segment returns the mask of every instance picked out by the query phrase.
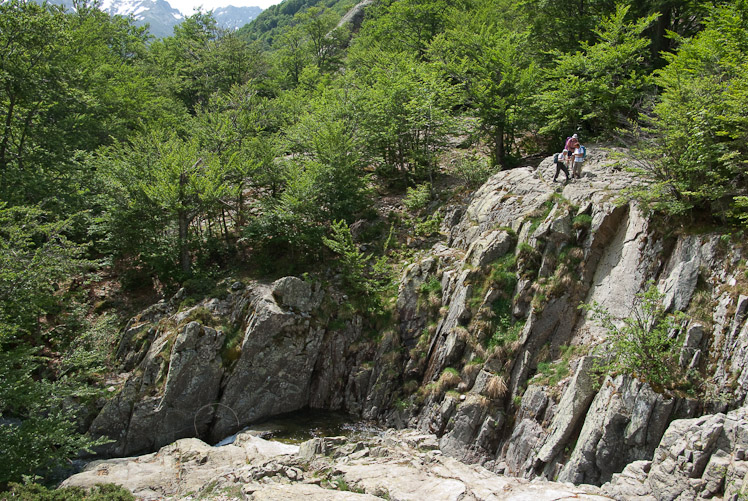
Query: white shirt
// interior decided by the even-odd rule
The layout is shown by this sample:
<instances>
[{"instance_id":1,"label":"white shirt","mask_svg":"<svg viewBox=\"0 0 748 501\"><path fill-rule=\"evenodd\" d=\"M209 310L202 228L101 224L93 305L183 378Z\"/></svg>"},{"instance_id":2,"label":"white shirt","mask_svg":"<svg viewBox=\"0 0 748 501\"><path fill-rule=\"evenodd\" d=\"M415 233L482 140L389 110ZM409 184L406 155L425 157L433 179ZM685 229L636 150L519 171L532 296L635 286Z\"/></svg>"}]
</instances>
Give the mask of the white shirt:
<instances>
[{"instance_id":1,"label":"white shirt","mask_svg":"<svg viewBox=\"0 0 748 501\"><path fill-rule=\"evenodd\" d=\"M580 162L580 163L584 161L583 151L582 151L581 147L579 147L574 150L574 156L575 162Z\"/></svg>"}]
</instances>

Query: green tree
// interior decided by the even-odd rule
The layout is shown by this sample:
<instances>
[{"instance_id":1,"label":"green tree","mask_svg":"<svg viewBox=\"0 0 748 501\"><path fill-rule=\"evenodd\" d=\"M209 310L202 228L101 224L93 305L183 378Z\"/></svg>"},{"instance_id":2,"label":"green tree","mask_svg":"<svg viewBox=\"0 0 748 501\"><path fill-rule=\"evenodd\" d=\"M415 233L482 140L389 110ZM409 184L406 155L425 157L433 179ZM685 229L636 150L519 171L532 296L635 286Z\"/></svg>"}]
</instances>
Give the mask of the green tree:
<instances>
[{"instance_id":1,"label":"green tree","mask_svg":"<svg viewBox=\"0 0 748 501\"><path fill-rule=\"evenodd\" d=\"M467 104L473 108L480 122L480 129L488 136L491 147L491 159L494 166L507 167L516 147L516 136L527 123L526 119L531 93L538 82L539 71L532 61L524 57L527 47L525 36L504 31L493 25L484 25L475 30L475 26L467 25L447 32L435 40L431 47L430 56L442 63L442 67L447 76L460 83Z\"/></svg>"},{"instance_id":2,"label":"green tree","mask_svg":"<svg viewBox=\"0 0 748 501\"><path fill-rule=\"evenodd\" d=\"M362 37L367 46L375 45L380 50L396 52L406 52L420 60L424 59L428 48L432 40L447 27L453 10L463 2L448 2L444 0L433 1L423 0L402 0L398 1L382 2L378 8L380 12L374 12L371 18L364 26Z\"/></svg>"},{"instance_id":3,"label":"green tree","mask_svg":"<svg viewBox=\"0 0 748 501\"><path fill-rule=\"evenodd\" d=\"M217 27L216 22L210 13L197 12L175 27L174 36L153 43L151 50L151 66L173 95L193 114L201 107L207 105L210 97L214 92L228 92L235 84L243 84L253 78L263 77L268 73L269 67L257 45L248 43L232 33L224 33Z\"/></svg>"},{"instance_id":4,"label":"green tree","mask_svg":"<svg viewBox=\"0 0 748 501\"><path fill-rule=\"evenodd\" d=\"M748 85L748 8L744 1L732 6L715 7L703 31L691 39L680 40L681 45L677 52L665 55L668 65L656 73L656 84L662 89L660 98L655 107L650 126L644 130L645 139L643 155L647 160L639 170L653 182L636 194L656 208L671 214L688 214L692 209L709 211L723 223L734 217L745 220L746 208L740 201L746 194L746 165L748 161Z\"/></svg>"},{"instance_id":5,"label":"green tree","mask_svg":"<svg viewBox=\"0 0 748 501\"><path fill-rule=\"evenodd\" d=\"M210 218L216 214L215 209L230 192L224 181L226 165L221 163L215 154L200 149L197 141L193 138L182 139L172 133L160 133L155 131L133 139L131 145L119 145L101 153L94 161L98 172L106 185L101 222L102 232L108 236L109 248L119 257L134 257L151 265L160 278L168 281L189 276L192 271L193 251L192 236L202 235L204 225L219 225ZM133 220L141 220L137 227L132 227Z\"/></svg>"},{"instance_id":6,"label":"green tree","mask_svg":"<svg viewBox=\"0 0 748 501\"><path fill-rule=\"evenodd\" d=\"M0 206L0 454L3 458L3 467L0 473L0 484L20 480L22 475L43 473L73 457L80 451L98 443L77 432L74 410L65 401L73 402L87 392L84 369L64 374L64 364L51 364L49 353L65 350L78 331L80 320L71 308L74 298L62 291L68 291L62 284L81 272L85 262L80 259L82 248L66 239L67 223L49 223L50 216L38 209L17 207L8 208ZM42 347L46 348L47 355L41 355Z\"/></svg>"},{"instance_id":7,"label":"green tree","mask_svg":"<svg viewBox=\"0 0 748 501\"><path fill-rule=\"evenodd\" d=\"M651 79L643 64L650 41L642 35L657 16L653 15L630 22L625 21L630 8L620 5L613 15L603 20L595 31L596 43L592 44L582 42L580 51L567 54L556 50L554 63L545 76L546 85L537 97L539 108L538 120L545 124L539 132L562 135L563 131L583 129L590 135L610 135L618 127L625 125L641 111L648 94L652 92Z\"/></svg>"},{"instance_id":8,"label":"green tree","mask_svg":"<svg viewBox=\"0 0 748 501\"><path fill-rule=\"evenodd\" d=\"M404 53L386 53L381 56L379 65L364 74L358 73L359 86L364 89L358 113L362 139L371 158L379 164L379 174L386 176L398 175L406 185L418 180L432 178L436 163L436 155L445 147L447 135L454 129L454 120L450 112L456 96L455 89L445 81L439 71L425 63L420 63Z\"/></svg>"},{"instance_id":9,"label":"green tree","mask_svg":"<svg viewBox=\"0 0 748 501\"><path fill-rule=\"evenodd\" d=\"M276 43L278 50L277 60L289 83L291 88L298 85L302 71L310 63L310 55L306 43L306 38L303 29L299 26L293 26L284 32Z\"/></svg>"},{"instance_id":10,"label":"green tree","mask_svg":"<svg viewBox=\"0 0 748 501\"><path fill-rule=\"evenodd\" d=\"M368 312L375 315L383 313L383 294L392 284L392 278L384 257L378 260L374 260L373 256L362 253L353 241L349 226L342 220L333 222L330 227L330 235L323 238L324 245L338 256L338 265L342 273L345 285Z\"/></svg>"},{"instance_id":11,"label":"green tree","mask_svg":"<svg viewBox=\"0 0 748 501\"><path fill-rule=\"evenodd\" d=\"M606 344L609 350L610 359L607 369L613 372L629 374L657 385L665 386L684 383L685 374L678 362L679 358L677 339L671 334L678 331L684 315L678 312L672 314L667 313L662 303L663 294L658 291L655 285L650 284L648 290L637 295L637 303L631 312L630 316L621 320L615 318L598 304L584 307L591 310L593 318L608 330Z\"/></svg>"},{"instance_id":12,"label":"green tree","mask_svg":"<svg viewBox=\"0 0 748 501\"><path fill-rule=\"evenodd\" d=\"M343 28L335 28L338 18L333 12L317 7L312 7L297 15L300 29L305 33L308 46L312 59L318 68L323 71L335 69L339 62L338 58L340 49L348 40Z\"/></svg>"},{"instance_id":13,"label":"green tree","mask_svg":"<svg viewBox=\"0 0 748 501\"><path fill-rule=\"evenodd\" d=\"M91 176L74 158L82 151L90 151L115 139L123 140L138 127L173 117L170 104L162 99L152 79L147 76L142 63L146 50L144 30L135 28L124 18L111 18L97 9L83 5L74 13L66 13L53 5L14 1L0 4L0 198L15 204L42 204L55 213L75 213L89 204L80 197L90 189Z\"/></svg>"}]
</instances>

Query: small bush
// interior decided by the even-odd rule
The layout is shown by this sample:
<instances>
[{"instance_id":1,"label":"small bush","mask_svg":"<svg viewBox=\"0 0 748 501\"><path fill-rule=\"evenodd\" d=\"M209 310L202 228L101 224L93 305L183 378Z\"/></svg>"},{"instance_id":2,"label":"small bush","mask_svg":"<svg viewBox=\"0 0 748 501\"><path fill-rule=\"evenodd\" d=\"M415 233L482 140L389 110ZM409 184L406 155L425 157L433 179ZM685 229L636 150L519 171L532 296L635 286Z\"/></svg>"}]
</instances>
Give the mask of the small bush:
<instances>
[{"instance_id":1,"label":"small bush","mask_svg":"<svg viewBox=\"0 0 748 501\"><path fill-rule=\"evenodd\" d=\"M438 384L441 391L448 389L456 388L460 384L461 380L459 373L456 369L449 367L444 369L439 379Z\"/></svg>"},{"instance_id":2,"label":"small bush","mask_svg":"<svg viewBox=\"0 0 748 501\"><path fill-rule=\"evenodd\" d=\"M463 368L462 372L464 379L468 380L472 380L482 368L482 364L468 363Z\"/></svg>"},{"instance_id":3,"label":"small bush","mask_svg":"<svg viewBox=\"0 0 748 501\"><path fill-rule=\"evenodd\" d=\"M485 392L486 396L491 399L497 399L502 397L507 393L508 389L505 378L500 375L493 375L489 380L486 385Z\"/></svg>"},{"instance_id":4,"label":"small bush","mask_svg":"<svg viewBox=\"0 0 748 501\"><path fill-rule=\"evenodd\" d=\"M440 280L436 277L432 276L429 280L421 284L419 288L419 292L424 295L428 296L432 294L440 294L442 289Z\"/></svg>"},{"instance_id":5,"label":"small bush","mask_svg":"<svg viewBox=\"0 0 748 501\"><path fill-rule=\"evenodd\" d=\"M135 498L130 491L118 485L112 484L98 484L87 490L80 487L68 487L57 489L49 489L41 485L33 483L25 484L10 483L9 498L16 499L20 501L134 501ZM7 499L1 494L2 499Z\"/></svg>"},{"instance_id":6,"label":"small bush","mask_svg":"<svg viewBox=\"0 0 748 501\"><path fill-rule=\"evenodd\" d=\"M406 196L403 202L408 211L417 212L425 208L432 198L432 188L430 183L424 183L415 187L409 187L406 192Z\"/></svg>"},{"instance_id":7,"label":"small bush","mask_svg":"<svg viewBox=\"0 0 748 501\"><path fill-rule=\"evenodd\" d=\"M216 325L216 318L212 314L207 308L203 306L199 306L190 311L186 317L183 322L185 324L194 321L200 322L203 325L208 326L212 326Z\"/></svg>"},{"instance_id":8,"label":"small bush","mask_svg":"<svg viewBox=\"0 0 748 501\"><path fill-rule=\"evenodd\" d=\"M573 228L577 230L590 228L592 223L592 217L587 214L580 214L573 218Z\"/></svg>"},{"instance_id":9,"label":"small bush","mask_svg":"<svg viewBox=\"0 0 748 501\"><path fill-rule=\"evenodd\" d=\"M222 359L225 365L235 362L241 355L241 343L243 339L243 332L238 326L230 325L224 325L222 329L224 333L224 340L221 352Z\"/></svg>"},{"instance_id":10,"label":"small bush","mask_svg":"<svg viewBox=\"0 0 748 501\"><path fill-rule=\"evenodd\" d=\"M476 155L469 155L458 159L453 173L468 187L473 189L478 187L485 183L495 170L490 165L488 159L480 157Z\"/></svg>"},{"instance_id":11,"label":"small bush","mask_svg":"<svg viewBox=\"0 0 748 501\"><path fill-rule=\"evenodd\" d=\"M569 369L568 360L563 359L554 363L546 362L538 363L537 372L540 376L540 383L550 386L554 386L569 375Z\"/></svg>"},{"instance_id":12,"label":"small bush","mask_svg":"<svg viewBox=\"0 0 748 501\"><path fill-rule=\"evenodd\" d=\"M679 330L683 315L680 311L670 315L666 312L662 302L663 295L659 292L654 284L650 284L649 289L645 292L637 294L637 303L629 317L623 319L623 326L618 327L613 316L598 304L584 305L579 307L592 311L592 317L607 330L608 341L607 346L610 356L610 363L603 368L606 372L625 373L642 379L655 385L673 388L684 384L689 375L684 374L678 362L679 354L677 338L670 334Z\"/></svg>"},{"instance_id":13,"label":"small bush","mask_svg":"<svg viewBox=\"0 0 748 501\"><path fill-rule=\"evenodd\" d=\"M428 237L438 233L443 219L441 215L440 211L436 211L430 216L415 224L414 233L418 236Z\"/></svg>"},{"instance_id":14,"label":"small bush","mask_svg":"<svg viewBox=\"0 0 748 501\"><path fill-rule=\"evenodd\" d=\"M411 394L415 393L418 389L419 387L419 383L417 380L411 379L407 381L406 381L403 386L403 391L407 394Z\"/></svg>"},{"instance_id":15,"label":"small bush","mask_svg":"<svg viewBox=\"0 0 748 501\"><path fill-rule=\"evenodd\" d=\"M519 339L519 334L523 324L519 322L512 323L511 319L508 315L497 318L497 327L492 336L487 340L487 349L493 349L494 347L507 348Z\"/></svg>"}]
</instances>

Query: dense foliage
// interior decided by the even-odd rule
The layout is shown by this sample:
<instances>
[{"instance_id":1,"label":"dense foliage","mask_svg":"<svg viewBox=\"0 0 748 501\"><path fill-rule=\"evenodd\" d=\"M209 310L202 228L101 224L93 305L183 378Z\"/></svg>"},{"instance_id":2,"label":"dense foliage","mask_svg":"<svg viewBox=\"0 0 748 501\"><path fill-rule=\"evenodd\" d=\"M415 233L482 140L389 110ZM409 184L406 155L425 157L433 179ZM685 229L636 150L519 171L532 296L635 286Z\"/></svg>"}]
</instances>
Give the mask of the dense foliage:
<instances>
[{"instance_id":1,"label":"dense foliage","mask_svg":"<svg viewBox=\"0 0 748 501\"><path fill-rule=\"evenodd\" d=\"M353 222L374 217L370 208L373 189L427 193L444 164L444 152L458 144L464 154L455 174L473 185L491 170L513 167L523 155L558 150L564 137L578 131L585 142L616 137L622 124L641 134L641 173L652 181L651 189L637 195L654 209L676 216L712 213L725 225L748 220L746 169L748 118L748 7L747 3L589 0L574 3L552 0L377 1L368 6L361 26L338 23L355 1L287 0L263 13L253 24L233 34L220 31L210 15L199 12L186 19L168 39L152 40L128 19L108 16L82 1L74 13L48 4L10 0L0 4L0 389L0 457L13 458L0 477L0 483L44 473L93 443L81 434L73 412L85 408L105 366L109 336L116 332L116 321L96 321L86 294L94 273L106 268L127 289L172 290L191 279L213 276L233 263L248 263L264 272L304 271L329 258L336 258L352 293L363 296L389 290L384 265L396 221L377 221L367 233L374 256L359 253ZM440 213L427 214L425 196L423 220L407 221L415 235L431 235L438 226Z\"/></svg>"},{"instance_id":2,"label":"dense foliage","mask_svg":"<svg viewBox=\"0 0 748 501\"><path fill-rule=\"evenodd\" d=\"M623 319L616 319L598 304L584 307L592 311L592 317L608 331L607 359L604 365L605 372L629 374L659 387L678 388L689 385L689 376L679 363L680 352L677 337L672 333L678 333L683 319L682 312L668 313L663 305L663 295L651 283L648 290L637 295L637 303L629 315Z\"/></svg>"}]
</instances>

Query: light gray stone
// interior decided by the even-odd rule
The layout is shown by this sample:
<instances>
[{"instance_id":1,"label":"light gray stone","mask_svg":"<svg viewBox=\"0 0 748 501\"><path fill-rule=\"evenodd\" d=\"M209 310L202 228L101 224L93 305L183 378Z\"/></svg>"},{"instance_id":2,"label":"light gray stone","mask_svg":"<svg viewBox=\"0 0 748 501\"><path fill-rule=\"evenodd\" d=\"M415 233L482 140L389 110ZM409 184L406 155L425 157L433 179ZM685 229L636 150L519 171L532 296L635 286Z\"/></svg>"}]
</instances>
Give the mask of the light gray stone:
<instances>
[{"instance_id":1,"label":"light gray stone","mask_svg":"<svg viewBox=\"0 0 748 501\"><path fill-rule=\"evenodd\" d=\"M485 266L509 252L515 243L515 238L505 231L495 230L473 241L470 245L466 254L465 261L470 263L472 266L481 267Z\"/></svg>"},{"instance_id":2,"label":"light gray stone","mask_svg":"<svg viewBox=\"0 0 748 501\"><path fill-rule=\"evenodd\" d=\"M537 461L547 464L562 450L573 433L578 422L585 417L588 408L596 393L595 382L595 376L591 373L596 361L595 357L583 357L569 385L564 392L558 407L558 411L551 425L549 434L537 454Z\"/></svg>"},{"instance_id":3,"label":"light gray stone","mask_svg":"<svg viewBox=\"0 0 748 501\"><path fill-rule=\"evenodd\" d=\"M322 299L322 295L316 286L296 277L289 276L276 280L272 285L272 294L281 306L293 308L301 312L308 312L313 309L318 308Z\"/></svg>"}]
</instances>

